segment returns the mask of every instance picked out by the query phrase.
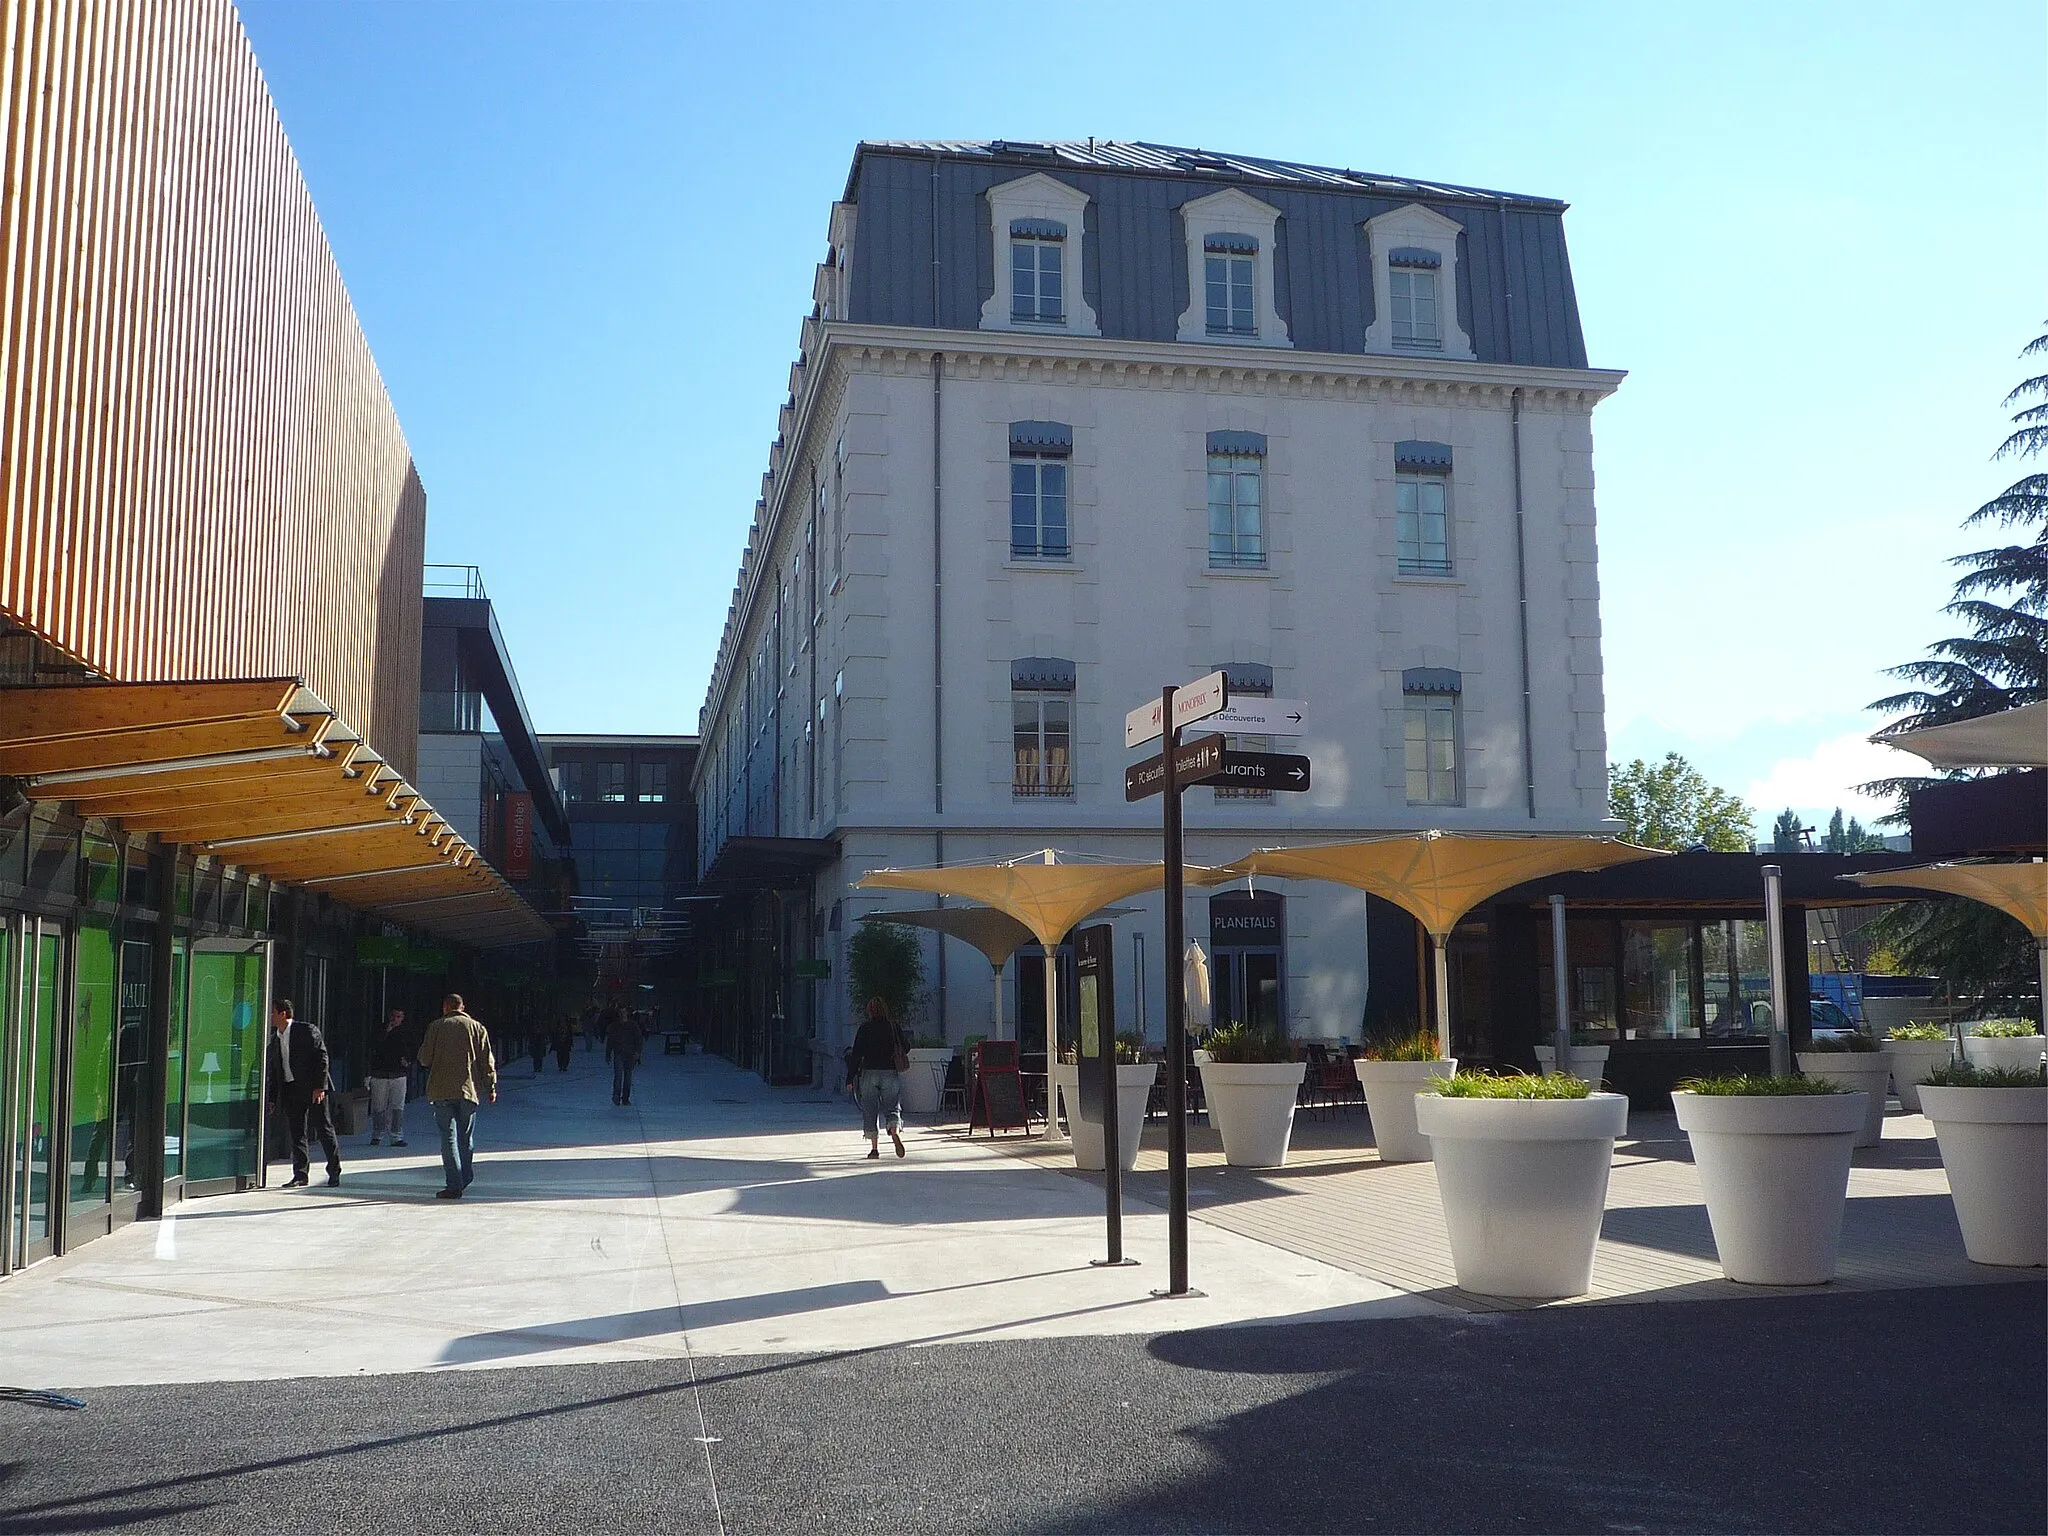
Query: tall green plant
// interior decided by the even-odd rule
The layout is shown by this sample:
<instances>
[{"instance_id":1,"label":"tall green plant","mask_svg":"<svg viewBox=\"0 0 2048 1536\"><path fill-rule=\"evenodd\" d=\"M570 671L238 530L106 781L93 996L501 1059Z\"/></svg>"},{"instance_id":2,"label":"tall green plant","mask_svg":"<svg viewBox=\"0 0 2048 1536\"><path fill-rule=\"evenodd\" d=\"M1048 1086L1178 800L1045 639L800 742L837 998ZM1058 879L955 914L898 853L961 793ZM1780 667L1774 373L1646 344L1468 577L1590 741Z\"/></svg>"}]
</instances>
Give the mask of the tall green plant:
<instances>
[{"instance_id":1,"label":"tall green plant","mask_svg":"<svg viewBox=\"0 0 2048 1536\"><path fill-rule=\"evenodd\" d=\"M1653 765L1639 758L1626 765L1610 764L1609 800L1611 813L1625 824L1627 840L1645 846L1677 851L1700 845L1715 851L1749 852L1753 818L1749 807L1738 797L1711 784L1679 754L1669 751L1661 762Z\"/></svg>"},{"instance_id":2,"label":"tall green plant","mask_svg":"<svg viewBox=\"0 0 2048 1536\"><path fill-rule=\"evenodd\" d=\"M848 987L855 1018L864 1017L869 1000L879 997L899 1025L907 1022L924 986L926 972L920 934L905 925L885 922L860 923L848 944Z\"/></svg>"}]
</instances>

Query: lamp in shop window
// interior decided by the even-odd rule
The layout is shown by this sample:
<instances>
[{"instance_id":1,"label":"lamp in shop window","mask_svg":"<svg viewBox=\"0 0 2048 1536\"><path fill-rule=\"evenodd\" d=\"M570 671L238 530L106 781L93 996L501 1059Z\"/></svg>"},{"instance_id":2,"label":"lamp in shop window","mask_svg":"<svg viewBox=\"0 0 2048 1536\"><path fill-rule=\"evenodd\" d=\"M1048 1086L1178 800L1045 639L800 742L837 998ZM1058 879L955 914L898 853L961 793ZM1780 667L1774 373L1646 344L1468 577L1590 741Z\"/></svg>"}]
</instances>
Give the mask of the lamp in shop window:
<instances>
[{"instance_id":1,"label":"lamp in shop window","mask_svg":"<svg viewBox=\"0 0 2048 1536\"><path fill-rule=\"evenodd\" d=\"M213 1079L222 1069L216 1052L205 1052L200 1068L201 1073L208 1079L205 1103L214 1103L214 1094Z\"/></svg>"}]
</instances>

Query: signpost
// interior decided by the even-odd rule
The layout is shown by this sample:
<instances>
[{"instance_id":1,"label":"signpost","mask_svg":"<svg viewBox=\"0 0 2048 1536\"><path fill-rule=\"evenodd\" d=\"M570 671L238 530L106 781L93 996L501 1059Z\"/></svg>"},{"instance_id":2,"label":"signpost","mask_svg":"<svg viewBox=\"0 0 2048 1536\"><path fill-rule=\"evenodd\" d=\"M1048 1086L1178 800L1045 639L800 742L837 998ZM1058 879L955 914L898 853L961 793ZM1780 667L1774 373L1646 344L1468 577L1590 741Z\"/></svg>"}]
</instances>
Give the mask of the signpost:
<instances>
[{"instance_id":1,"label":"signpost","mask_svg":"<svg viewBox=\"0 0 2048 1536\"><path fill-rule=\"evenodd\" d=\"M1144 704L1126 715L1126 747L1134 748L1162 735L1162 722L1170 715L1174 729L1192 725L1224 710L1227 703L1227 684L1224 672L1217 671L1181 688L1164 690L1160 702Z\"/></svg>"},{"instance_id":2,"label":"signpost","mask_svg":"<svg viewBox=\"0 0 2048 1536\"><path fill-rule=\"evenodd\" d=\"M1307 701L1250 696L1236 699L1222 712L1207 719L1212 730L1243 734L1299 735L1306 733L1308 712Z\"/></svg>"},{"instance_id":3,"label":"signpost","mask_svg":"<svg viewBox=\"0 0 2048 1536\"><path fill-rule=\"evenodd\" d=\"M1301 792L1311 788L1311 760L1303 755L1231 751L1225 750L1220 770L1210 780L1220 787L1244 790L1253 790Z\"/></svg>"},{"instance_id":4,"label":"signpost","mask_svg":"<svg viewBox=\"0 0 2048 1536\"><path fill-rule=\"evenodd\" d=\"M1222 773L1227 756L1221 735L1208 735L1178 746L1175 750L1174 779L1182 787L1209 781ZM1126 778L1126 800L1132 802L1163 792L1167 782L1165 754L1161 752L1127 769Z\"/></svg>"}]
</instances>

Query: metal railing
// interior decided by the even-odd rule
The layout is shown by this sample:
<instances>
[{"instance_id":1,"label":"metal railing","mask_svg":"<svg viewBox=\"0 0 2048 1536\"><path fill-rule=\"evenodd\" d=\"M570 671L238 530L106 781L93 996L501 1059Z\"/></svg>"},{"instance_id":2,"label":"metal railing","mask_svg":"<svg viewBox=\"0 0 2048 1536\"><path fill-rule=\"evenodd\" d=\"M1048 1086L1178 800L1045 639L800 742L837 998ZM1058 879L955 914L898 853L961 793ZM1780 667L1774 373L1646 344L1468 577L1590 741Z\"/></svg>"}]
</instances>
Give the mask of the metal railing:
<instances>
[{"instance_id":1,"label":"metal railing","mask_svg":"<svg viewBox=\"0 0 2048 1536\"><path fill-rule=\"evenodd\" d=\"M430 564L424 566L423 594L429 596L474 599L488 599L479 569L476 565Z\"/></svg>"}]
</instances>

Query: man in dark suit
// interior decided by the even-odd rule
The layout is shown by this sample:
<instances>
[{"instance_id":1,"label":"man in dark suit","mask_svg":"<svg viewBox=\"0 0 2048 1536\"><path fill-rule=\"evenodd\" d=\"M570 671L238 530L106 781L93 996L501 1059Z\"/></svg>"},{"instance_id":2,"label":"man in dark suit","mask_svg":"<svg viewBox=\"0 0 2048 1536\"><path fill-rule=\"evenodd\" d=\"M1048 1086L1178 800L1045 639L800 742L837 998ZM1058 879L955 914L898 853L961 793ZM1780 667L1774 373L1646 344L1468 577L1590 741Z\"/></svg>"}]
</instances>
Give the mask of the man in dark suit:
<instances>
[{"instance_id":1,"label":"man in dark suit","mask_svg":"<svg viewBox=\"0 0 2048 1536\"><path fill-rule=\"evenodd\" d=\"M327 1105L330 1062L329 1051L319 1031L308 1022L293 1019L290 999L277 999L272 1008L273 1034L269 1043L268 1076L272 1101L283 1117L291 1149L293 1176L285 1188L308 1185L308 1129L317 1132L327 1159L327 1185L338 1186L341 1181L341 1160Z\"/></svg>"}]
</instances>

